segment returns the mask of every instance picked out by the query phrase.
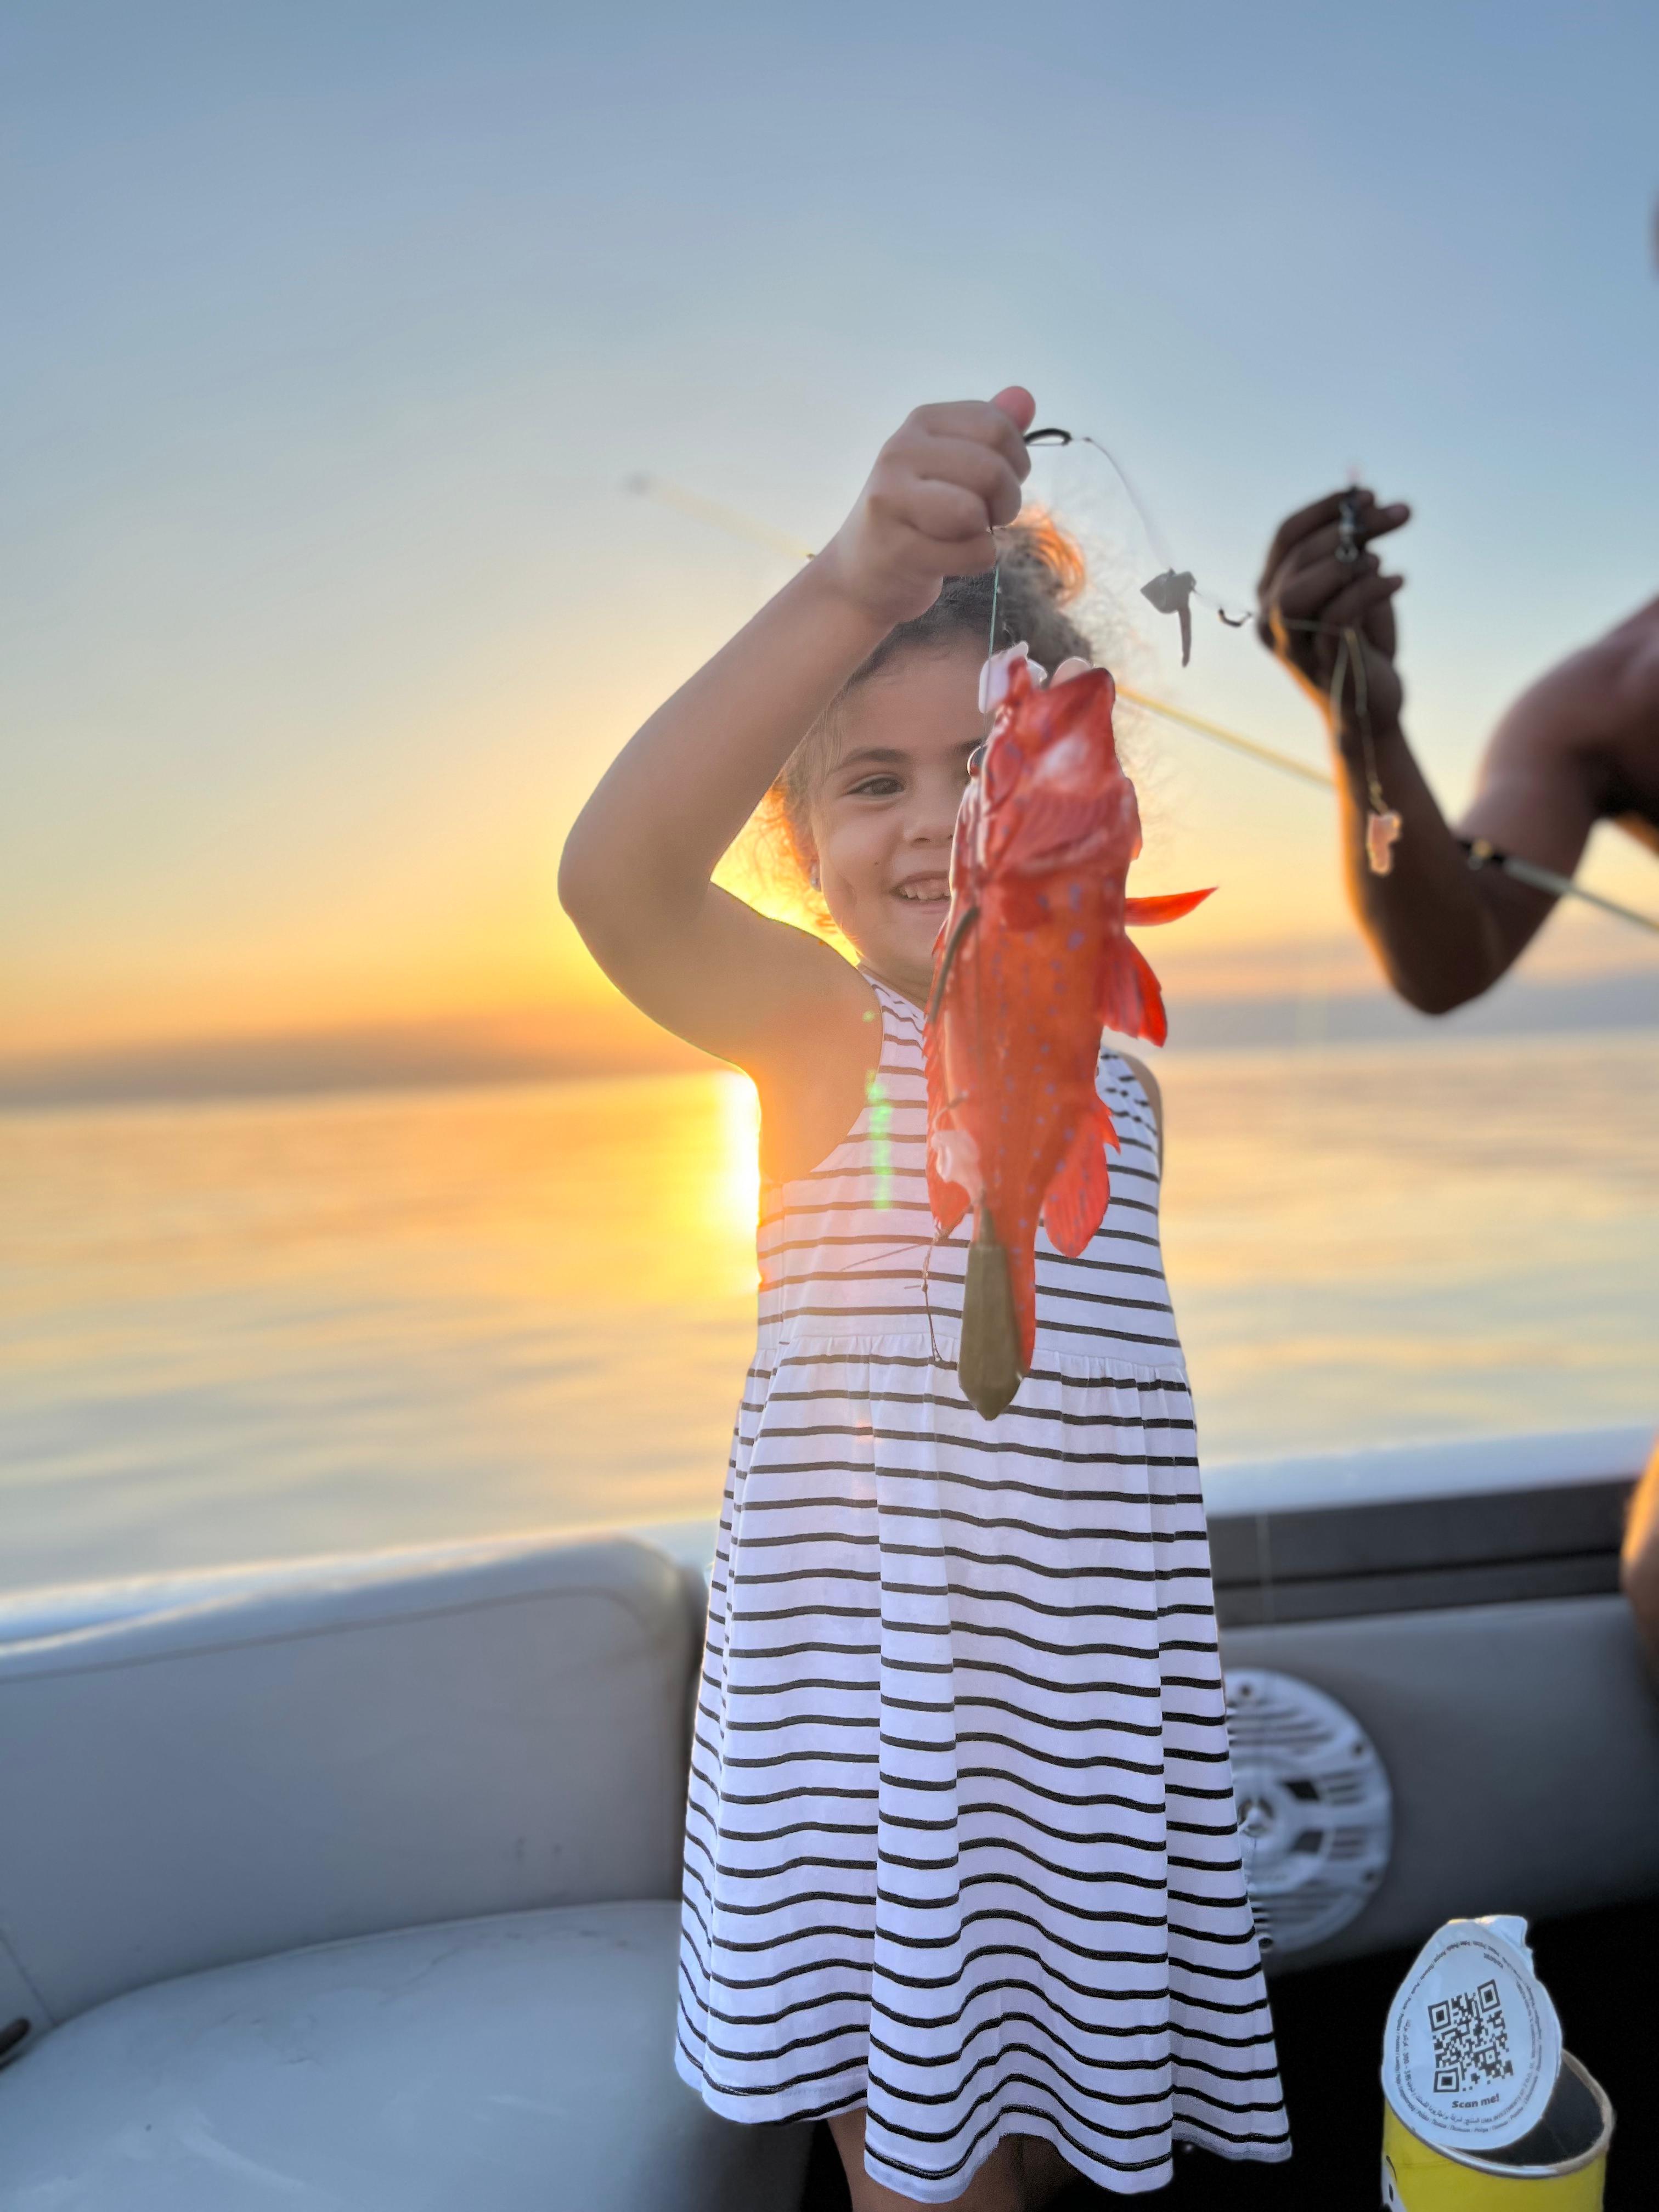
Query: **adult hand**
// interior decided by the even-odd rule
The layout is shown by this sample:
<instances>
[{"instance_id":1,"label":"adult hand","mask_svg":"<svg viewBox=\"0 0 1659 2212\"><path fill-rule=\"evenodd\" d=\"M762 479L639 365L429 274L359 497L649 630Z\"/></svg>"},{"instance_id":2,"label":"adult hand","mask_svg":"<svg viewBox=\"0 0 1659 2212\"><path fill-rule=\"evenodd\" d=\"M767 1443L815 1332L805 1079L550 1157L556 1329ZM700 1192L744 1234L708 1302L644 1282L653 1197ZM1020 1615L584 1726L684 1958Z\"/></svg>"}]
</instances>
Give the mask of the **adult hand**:
<instances>
[{"instance_id":1,"label":"adult hand","mask_svg":"<svg viewBox=\"0 0 1659 2212\"><path fill-rule=\"evenodd\" d=\"M1402 502L1380 507L1368 488L1355 487L1329 495L1289 516L1273 539L1259 583L1258 635L1304 687L1328 709L1346 631L1358 636L1364 661L1366 704L1373 727L1384 728L1397 720L1404 696L1394 661L1397 641L1392 600L1405 579L1385 572L1370 544L1407 521L1411 509ZM1354 501L1353 558L1341 559L1343 502ZM1357 690L1351 668L1343 679L1345 719L1352 715Z\"/></svg>"},{"instance_id":2,"label":"adult hand","mask_svg":"<svg viewBox=\"0 0 1659 2212\"><path fill-rule=\"evenodd\" d=\"M967 401L919 407L884 446L851 514L818 560L836 586L864 609L890 626L919 617L933 605L945 577L988 571L999 558L994 529L1016 518L1030 461L1021 434L1033 419L1036 402L1022 387L1008 387L992 402Z\"/></svg>"}]
</instances>

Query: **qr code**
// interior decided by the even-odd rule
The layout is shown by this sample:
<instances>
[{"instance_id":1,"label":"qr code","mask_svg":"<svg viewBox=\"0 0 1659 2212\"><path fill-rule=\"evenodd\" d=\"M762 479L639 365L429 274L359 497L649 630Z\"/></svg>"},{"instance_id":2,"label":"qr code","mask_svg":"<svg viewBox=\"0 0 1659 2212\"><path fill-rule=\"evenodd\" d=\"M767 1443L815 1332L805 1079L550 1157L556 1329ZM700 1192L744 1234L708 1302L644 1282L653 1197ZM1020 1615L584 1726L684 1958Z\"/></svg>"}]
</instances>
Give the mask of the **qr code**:
<instances>
[{"instance_id":1,"label":"qr code","mask_svg":"<svg viewBox=\"0 0 1659 2212\"><path fill-rule=\"evenodd\" d=\"M1458 2094L1514 2075L1514 2063L1497 1983L1489 1979L1474 1988L1430 2004L1428 2010L1432 2037L1436 2094Z\"/></svg>"}]
</instances>

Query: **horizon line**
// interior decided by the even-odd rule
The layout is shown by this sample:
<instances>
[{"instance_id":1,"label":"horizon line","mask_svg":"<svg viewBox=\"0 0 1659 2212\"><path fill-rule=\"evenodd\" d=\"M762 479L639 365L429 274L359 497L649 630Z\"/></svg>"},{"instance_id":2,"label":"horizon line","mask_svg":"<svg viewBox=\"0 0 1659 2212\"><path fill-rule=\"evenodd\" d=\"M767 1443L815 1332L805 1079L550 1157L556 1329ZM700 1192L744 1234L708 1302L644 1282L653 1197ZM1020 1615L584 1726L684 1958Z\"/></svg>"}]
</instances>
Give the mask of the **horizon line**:
<instances>
[{"instance_id":1,"label":"horizon line","mask_svg":"<svg viewBox=\"0 0 1659 2212\"><path fill-rule=\"evenodd\" d=\"M630 1042L612 1036L582 1044L563 1033L568 1017L554 1012L447 1017L325 1030L284 1030L232 1037L200 1036L22 1055L0 1060L0 1112L485 1086L498 1084L577 1081L717 1071L730 1065L643 1021ZM1380 982L1325 993L1273 991L1192 997L1179 1006L1176 1052L1427 1040L1449 1035L1497 1036L1659 1028L1659 971L1634 970L1609 975L1539 981L1513 976L1483 998L1447 1016L1427 1017L1403 1005Z\"/></svg>"}]
</instances>

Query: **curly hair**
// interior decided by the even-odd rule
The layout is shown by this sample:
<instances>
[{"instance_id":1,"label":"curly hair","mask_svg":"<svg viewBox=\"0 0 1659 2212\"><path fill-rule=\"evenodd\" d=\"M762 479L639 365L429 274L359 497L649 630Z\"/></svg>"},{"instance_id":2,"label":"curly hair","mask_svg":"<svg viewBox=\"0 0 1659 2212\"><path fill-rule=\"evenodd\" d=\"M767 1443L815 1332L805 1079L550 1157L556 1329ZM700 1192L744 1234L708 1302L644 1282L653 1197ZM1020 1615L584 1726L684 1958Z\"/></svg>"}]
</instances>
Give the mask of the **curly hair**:
<instances>
[{"instance_id":1,"label":"curly hair","mask_svg":"<svg viewBox=\"0 0 1659 2212\"><path fill-rule=\"evenodd\" d=\"M841 710L852 693L908 653L945 651L967 640L982 653L1025 641L1034 659L1051 671L1069 657L1094 661L1093 641L1066 611L1082 594L1087 581L1086 566L1078 544L1046 513L1029 509L1019 520L999 532L1000 558L996 573L946 578L937 600L923 615L895 628L854 672L790 757L762 805L757 828L804 887L810 879L811 841L808 826L812 799L834 760L841 733ZM994 599L997 635L990 638Z\"/></svg>"}]
</instances>

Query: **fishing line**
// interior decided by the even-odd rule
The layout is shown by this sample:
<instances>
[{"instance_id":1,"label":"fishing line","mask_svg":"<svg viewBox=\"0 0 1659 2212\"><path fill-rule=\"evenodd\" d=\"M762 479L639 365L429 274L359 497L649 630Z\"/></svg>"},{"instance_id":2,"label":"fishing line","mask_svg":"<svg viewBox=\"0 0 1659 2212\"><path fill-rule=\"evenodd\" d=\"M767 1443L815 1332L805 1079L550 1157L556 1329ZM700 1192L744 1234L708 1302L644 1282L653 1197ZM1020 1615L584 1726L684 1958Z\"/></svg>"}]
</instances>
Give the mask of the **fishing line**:
<instances>
[{"instance_id":1,"label":"fishing line","mask_svg":"<svg viewBox=\"0 0 1659 2212\"><path fill-rule=\"evenodd\" d=\"M1288 754L1118 682L1115 689L1119 698L1261 763L1324 789L1335 790L1337 781L1328 772Z\"/></svg>"},{"instance_id":2,"label":"fishing line","mask_svg":"<svg viewBox=\"0 0 1659 2212\"><path fill-rule=\"evenodd\" d=\"M1573 897L1659 936L1659 920L1583 888L1556 872L1498 850L1485 838L1456 839L1473 870L1492 866L1518 882L1559 896Z\"/></svg>"},{"instance_id":3,"label":"fishing line","mask_svg":"<svg viewBox=\"0 0 1659 2212\"><path fill-rule=\"evenodd\" d=\"M1025 446L1060 447L1078 444L1090 446L1104 459L1117 477L1157 557L1165 564L1163 572L1141 586L1142 596L1159 612L1178 617L1183 667L1189 663L1192 646L1191 604L1194 599L1212 608L1224 624L1231 629L1243 628L1252 619L1248 612L1233 616L1223 605L1200 588L1192 572L1177 570L1167 541L1115 455L1100 441L1087 434L1076 434L1058 426L1048 426L1024 434Z\"/></svg>"},{"instance_id":4,"label":"fishing line","mask_svg":"<svg viewBox=\"0 0 1659 2212\"><path fill-rule=\"evenodd\" d=\"M1091 446L1103 457L1114 471L1138 517L1155 554L1170 568L1174 563L1166 541L1121 465L1103 442L1086 434L1077 434L1056 426L1048 426L1024 434L1023 441L1028 448L1035 447L1060 447L1078 443Z\"/></svg>"},{"instance_id":5,"label":"fishing line","mask_svg":"<svg viewBox=\"0 0 1659 2212\"><path fill-rule=\"evenodd\" d=\"M951 1243L955 1233L937 1230L930 1240L912 1240L864 1256L843 1267L842 1273L852 1273L882 1261L900 1257L921 1249L926 1254L919 1279L929 1336L931 1367L947 1373L952 1370L939 1352L931 1299L931 1269L933 1258L941 1245Z\"/></svg>"},{"instance_id":6,"label":"fishing line","mask_svg":"<svg viewBox=\"0 0 1659 2212\"><path fill-rule=\"evenodd\" d=\"M923 1296L924 1311L928 1328L931 1366L947 1372L951 1371L939 1351L931 1295L931 1269L933 1259L942 1245L950 1245L955 1236L954 1229L948 1232L937 1229L932 1238L912 1240L865 1255L862 1259L848 1263L841 1272L844 1274L921 1249L926 1254L919 1279Z\"/></svg>"},{"instance_id":7,"label":"fishing line","mask_svg":"<svg viewBox=\"0 0 1659 2212\"><path fill-rule=\"evenodd\" d=\"M979 921L980 908L975 905L968 908L961 917L947 944L926 1015L929 1024L936 1018L947 981L963 939L970 926Z\"/></svg>"},{"instance_id":8,"label":"fishing line","mask_svg":"<svg viewBox=\"0 0 1659 2212\"><path fill-rule=\"evenodd\" d=\"M1127 702L1283 775L1334 791L1339 788L1337 778L1320 768L1226 726L1121 683L1116 696ZM802 562L814 558L813 549L763 523L659 477L640 474L626 478L624 489ZM1581 886L1572 878L1492 848L1487 840L1458 839L1472 868L1495 867L1512 879L1559 898L1575 899L1650 933L1659 934L1659 919ZM1054 446L1080 442L1094 444L1115 469L1152 538L1157 534L1118 463L1100 442L1051 427L1029 434L1025 442ZM1285 627L1341 636L1342 632L1314 622L1294 621L1280 617ZM1357 535L1342 537L1346 514L1339 520L1339 555L1347 544L1358 560ZM1217 603L1207 600L1230 628L1243 627L1250 617L1231 617Z\"/></svg>"},{"instance_id":9,"label":"fishing line","mask_svg":"<svg viewBox=\"0 0 1659 2212\"><path fill-rule=\"evenodd\" d=\"M1365 842L1368 866L1373 874L1385 875L1392 872L1394 848L1403 829L1401 816L1388 805L1379 779L1369 707L1369 690L1362 641L1357 630L1345 626L1340 634L1330 690L1331 711L1334 725L1341 720L1344 678L1352 670L1368 804Z\"/></svg>"},{"instance_id":10,"label":"fishing line","mask_svg":"<svg viewBox=\"0 0 1659 2212\"><path fill-rule=\"evenodd\" d=\"M950 1241L950 1237L944 1231L937 1231L928 1245L921 1277L925 1312L928 1327L931 1368L948 1373L951 1371L947 1362L941 1358L937 1341L933 1313L931 1304L931 1266L933 1258L941 1244Z\"/></svg>"}]
</instances>

